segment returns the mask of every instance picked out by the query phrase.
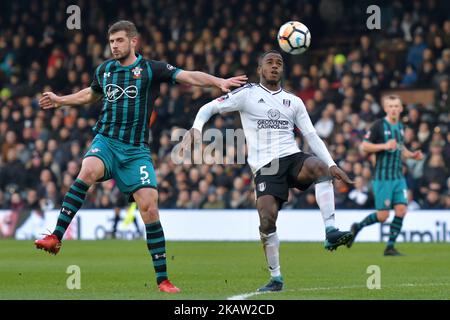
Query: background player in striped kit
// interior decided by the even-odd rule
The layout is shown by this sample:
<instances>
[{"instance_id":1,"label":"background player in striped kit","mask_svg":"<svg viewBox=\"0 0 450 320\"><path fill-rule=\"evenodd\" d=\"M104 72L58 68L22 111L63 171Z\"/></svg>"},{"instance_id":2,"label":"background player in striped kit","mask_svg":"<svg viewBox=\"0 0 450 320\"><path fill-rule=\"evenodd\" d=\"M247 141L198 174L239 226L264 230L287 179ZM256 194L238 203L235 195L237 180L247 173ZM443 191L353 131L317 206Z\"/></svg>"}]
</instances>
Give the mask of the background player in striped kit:
<instances>
[{"instance_id":1,"label":"background player in striped kit","mask_svg":"<svg viewBox=\"0 0 450 320\"><path fill-rule=\"evenodd\" d=\"M404 145L404 132L403 125L400 120L400 116L403 109L401 99L395 95L389 95L382 98L383 108L386 113L386 117L375 122L364 138L361 148L364 152L372 153L376 153L376 161L372 184L375 200L376 212L370 214L359 223L355 223L351 226L351 230L354 236L353 240L346 245L350 248L355 237L363 228L378 222L385 222L389 216L389 209L394 208L395 212L395 216L390 226L390 234L387 246L384 252L384 256L397 256L402 255L394 247L397 236L400 232L407 209L407 187L405 178L402 171L402 156L406 158L412 158L416 160L420 160L424 157L420 150L412 152L407 149Z\"/></svg>"},{"instance_id":2,"label":"background player in striped kit","mask_svg":"<svg viewBox=\"0 0 450 320\"><path fill-rule=\"evenodd\" d=\"M64 198L60 214L53 234L35 242L36 247L54 254L58 253L64 233L75 215L82 205L89 187L96 182L114 178L121 191L137 204L146 227L147 247L152 258L159 290L172 293L181 291L168 280L166 262L166 253L164 232L159 220L158 205L158 196L155 173L148 144L149 124L154 102L159 92L160 82L177 82L204 87L215 86L228 93L230 87L239 86L247 81L246 75L227 79L218 78L202 72L181 70L163 62L145 59L135 52L138 39L137 29L133 23L128 21L118 21L108 29L108 38L113 58L97 67L91 86L71 95L58 96L51 92L44 93L39 105L45 109L58 107L62 105L81 105L94 102L103 97L103 107L98 120L93 129L97 134L83 160L80 172L76 180Z\"/></svg>"}]
</instances>

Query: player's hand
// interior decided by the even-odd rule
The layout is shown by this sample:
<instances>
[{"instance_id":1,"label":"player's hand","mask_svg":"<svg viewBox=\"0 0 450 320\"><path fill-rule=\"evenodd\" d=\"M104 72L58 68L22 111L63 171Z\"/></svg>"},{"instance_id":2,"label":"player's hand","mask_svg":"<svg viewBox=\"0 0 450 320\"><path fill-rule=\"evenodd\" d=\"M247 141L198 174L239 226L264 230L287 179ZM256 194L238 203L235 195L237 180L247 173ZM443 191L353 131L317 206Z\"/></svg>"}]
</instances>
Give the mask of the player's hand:
<instances>
[{"instance_id":1,"label":"player's hand","mask_svg":"<svg viewBox=\"0 0 450 320\"><path fill-rule=\"evenodd\" d=\"M226 79L221 79L221 81L219 85L219 87L223 92L227 93L231 91L230 88L233 87L238 87L246 83L248 79L246 75L242 75L234 77L233 77Z\"/></svg>"},{"instance_id":2,"label":"player's hand","mask_svg":"<svg viewBox=\"0 0 450 320\"><path fill-rule=\"evenodd\" d=\"M385 146L385 150L389 151L394 150L397 148L397 141L394 139L392 139L388 141L383 145Z\"/></svg>"},{"instance_id":3,"label":"player's hand","mask_svg":"<svg viewBox=\"0 0 450 320\"><path fill-rule=\"evenodd\" d=\"M419 150L415 151L412 154L412 158L415 160L422 160L424 157L423 153Z\"/></svg>"},{"instance_id":4,"label":"player's hand","mask_svg":"<svg viewBox=\"0 0 450 320\"><path fill-rule=\"evenodd\" d=\"M189 151L193 150L190 148L194 145L199 144L202 142L201 136L201 132L198 129L192 128L190 130L186 132L181 143L181 148L184 152L189 150Z\"/></svg>"},{"instance_id":5,"label":"player's hand","mask_svg":"<svg viewBox=\"0 0 450 320\"><path fill-rule=\"evenodd\" d=\"M337 166L335 165L329 168L330 173L333 177L343 181L344 182L350 184L354 184L354 180L353 182L344 171Z\"/></svg>"},{"instance_id":6,"label":"player's hand","mask_svg":"<svg viewBox=\"0 0 450 320\"><path fill-rule=\"evenodd\" d=\"M58 103L59 97L55 94L52 92L45 92L40 99L39 102L40 107L44 109L56 108L60 106Z\"/></svg>"}]
</instances>

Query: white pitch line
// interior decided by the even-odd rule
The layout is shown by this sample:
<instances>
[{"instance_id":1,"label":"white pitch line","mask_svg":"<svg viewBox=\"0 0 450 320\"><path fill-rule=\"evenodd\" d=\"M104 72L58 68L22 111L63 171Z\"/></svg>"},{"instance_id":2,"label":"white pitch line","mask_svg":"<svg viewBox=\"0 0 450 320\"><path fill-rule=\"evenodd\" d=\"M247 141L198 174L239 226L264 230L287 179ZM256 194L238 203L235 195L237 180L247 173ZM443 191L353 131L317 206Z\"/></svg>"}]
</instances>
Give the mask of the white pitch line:
<instances>
[{"instance_id":1,"label":"white pitch line","mask_svg":"<svg viewBox=\"0 0 450 320\"><path fill-rule=\"evenodd\" d=\"M249 293L246 293L229 297L228 296L227 300L246 300L246 299L256 295L262 294L264 292L253 292Z\"/></svg>"},{"instance_id":2,"label":"white pitch line","mask_svg":"<svg viewBox=\"0 0 450 320\"><path fill-rule=\"evenodd\" d=\"M352 286L346 286L324 287L317 287L305 288L291 289L280 291L283 292L291 292L314 291L323 291L332 290L347 289L364 288L368 288L365 286L354 285ZM424 284L402 283L404 284L392 285L384 286L384 288L407 287L423 287L444 286L450 286L450 283L434 283ZM261 294L269 294L267 293L273 294L278 292L253 292L247 293L232 296L227 298L227 300L245 300L248 298Z\"/></svg>"},{"instance_id":3,"label":"white pitch line","mask_svg":"<svg viewBox=\"0 0 450 320\"><path fill-rule=\"evenodd\" d=\"M363 286L343 286L339 287L321 287L305 288L291 289L280 291L283 292L290 292L309 291L330 290L337 289L343 289L362 288L366 288ZM261 294L266 294L270 293L271 294L278 293L276 292L272 292L268 291L270 292L256 292L246 293L229 297L227 300L244 300L253 296L255 296Z\"/></svg>"}]
</instances>

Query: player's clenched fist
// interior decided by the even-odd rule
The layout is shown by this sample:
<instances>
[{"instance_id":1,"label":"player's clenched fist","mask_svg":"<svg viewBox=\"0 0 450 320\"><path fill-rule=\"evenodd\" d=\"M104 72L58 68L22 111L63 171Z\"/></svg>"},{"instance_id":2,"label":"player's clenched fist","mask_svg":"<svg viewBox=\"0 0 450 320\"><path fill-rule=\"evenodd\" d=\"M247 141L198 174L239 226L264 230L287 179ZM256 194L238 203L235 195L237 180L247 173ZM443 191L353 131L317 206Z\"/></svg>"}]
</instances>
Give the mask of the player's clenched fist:
<instances>
[{"instance_id":1,"label":"player's clenched fist","mask_svg":"<svg viewBox=\"0 0 450 320\"><path fill-rule=\"evenodd\" d=\"M350 184L354 184L354 181L350 179L346 173L341 169L335 165L329 168L330 172L330 173L333 177L343 181L346 183Z\"/></svg>"},{"instance_id":2,"label":"player's clenched fist","mask_svg":"<svg viewBox=\"0 0 450 320\"><path fill-rule=\"evenodd\" d=\"M58 103L58 96L52 92L44 92L42 96L40 100L39 99L39 104L41 108L46 109L55 108L59 106Z\"/></svg>"},{"instance_id":3,"label":"player's clenched fist","mask_svg":"<svg viewBox=\"0 0 450 320\"><path fill-rule=\"evenodd\" d=\"M397 147L397 141L394 139L392 139L388 141L385 144L385 150L395 150Z\"/></svg>"}]
</instances>

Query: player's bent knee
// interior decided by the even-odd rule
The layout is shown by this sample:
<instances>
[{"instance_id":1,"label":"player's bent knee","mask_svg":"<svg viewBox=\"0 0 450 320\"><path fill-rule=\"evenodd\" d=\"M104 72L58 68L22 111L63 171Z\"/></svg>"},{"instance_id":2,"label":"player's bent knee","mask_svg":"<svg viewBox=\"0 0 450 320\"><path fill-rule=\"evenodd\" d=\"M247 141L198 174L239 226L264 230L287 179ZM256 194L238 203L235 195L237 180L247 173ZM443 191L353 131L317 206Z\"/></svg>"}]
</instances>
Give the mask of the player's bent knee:
<instances>
[{"instance_id":1,"label":"player's bent knee","mask_svg":"<svg viewBox=\"0 0 450 320\"><path fill-rule=\"evenodd\" d=\"M377 214L378 221L382 223L384 222L388 219L389 215L389 211L379 211Z\"/></svg>"},{"instance_id":2,"label":"player's bent knee","mask_svg":"<svg viewBox=\"0 0 450 320\"><path fill-rule=\"evenodd\" d=\"M327 166L323 161L316 157L310 157L305 160L305 166L308 170L310 173L310 178L314 179L315 180L320 180L319 182L327 180L331 180L328 167Z\"/></svg>"},{"instance_id":3,"label":"player's bent knee","mask_svg":"<svg viewBox=\"0 0 450 320\"><path fill-rule=\"evenodd\" d=\"M98 180L104 175L104 170L103 163L100 163L92 161L86 162L88 161L83 161L82 167L78 176L83 181L88 184L93 184ZM95 160L97 160L101 162L101 160L97 159Z\"/></svg>"},{"instance_id":4,"label":"player's bent knee","mask_svg":"<svg viewBox=\"0 0 450 320\"><path fill-rule=\"evenodd\" d=\"M314 174L317 179L321 179L321 181L330 180L331 180L328 168L327 167L323 162L319 162L319 165L316 166L314 170Z\"/></svg>"},{"instance_id":5,"label":"player's bent knee","mask_svg":"<svg viewBox=\"0 0 450 320\"><path fill-rule=\"evenodd\" d=\"M276 222L275 218L269 215L265 215L260 217L260 224L259 229L261 233L268 234L272 233L276 231Z\"/></svg>"},{"instance_id":6,"label":"player's bent knee","mask_svg":"<svg viewBox=\"0 0 450 320\"><path fill-rule=\"evenodd\" d=\"M159 220L159 213L158 208L152 205L148 204L143 204L139 209L144 223L151 223Z\"/></svg>"},{"instance_id":7,"label":"player's bent knee","mask_svg":"<svg viewBox=\"0 0 450 320\"><path fill-rule=\"evenodd\" d=\"M152 188L141 188L136 191L133 195L145 224L155 222L159 220L158 201L158 194L156 190Z\"/></svg>"},{"instance_id":8,"label":"player's bent knee","mask_svg":"<svg viewBox=\"0 0 450 320\"><path fill-rule=\"evenodd\" d=\"M398 205L394 207L395 211L395 215L400 217L404 217L406 215L407 211L407 207L404 205Z\"/></svg>"}]
</instances>

